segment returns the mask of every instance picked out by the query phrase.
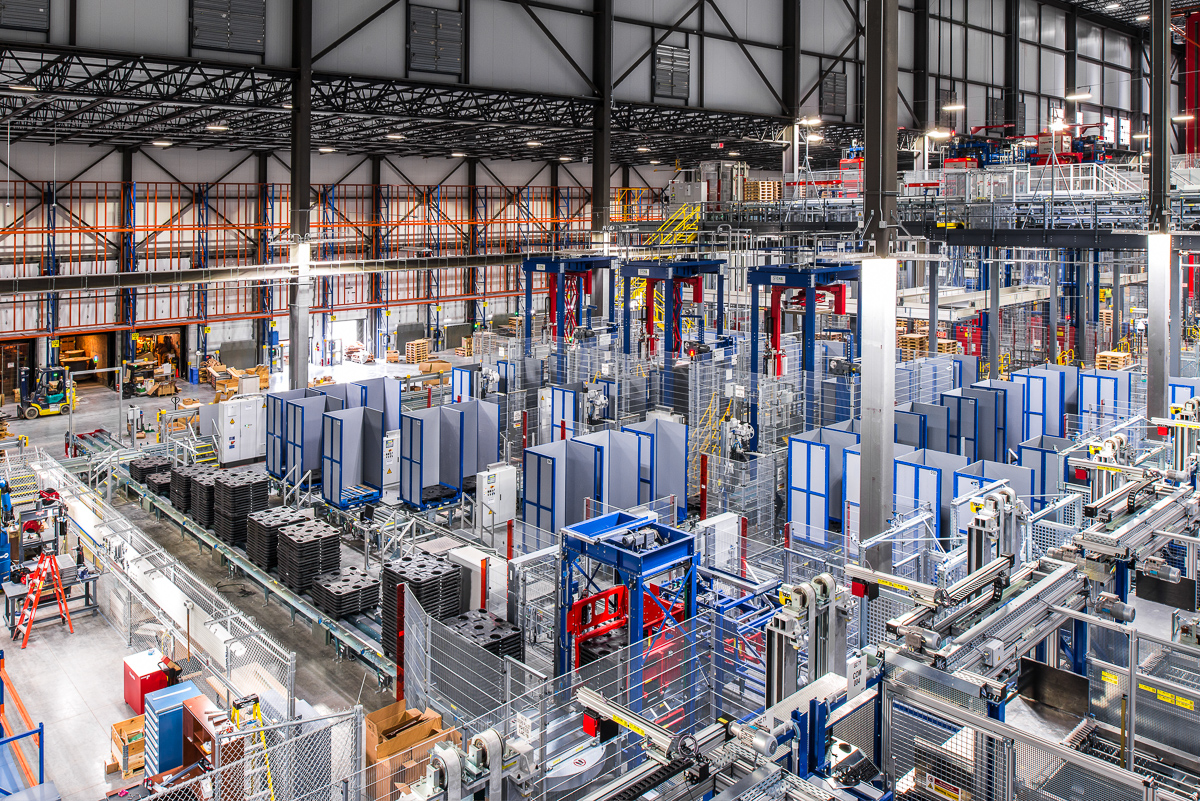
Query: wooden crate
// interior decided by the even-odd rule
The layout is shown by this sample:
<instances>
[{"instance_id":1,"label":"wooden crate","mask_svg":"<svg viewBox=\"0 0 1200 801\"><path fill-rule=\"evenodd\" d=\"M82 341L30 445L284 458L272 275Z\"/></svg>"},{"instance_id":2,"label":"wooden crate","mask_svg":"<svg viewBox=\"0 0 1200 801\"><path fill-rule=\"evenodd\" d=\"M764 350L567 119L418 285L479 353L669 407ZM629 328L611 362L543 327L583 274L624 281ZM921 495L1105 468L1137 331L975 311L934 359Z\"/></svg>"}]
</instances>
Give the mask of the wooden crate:
<instances>
[{"instance_id":1,"label":"wooden crate","mask_svg":"<svg viewBox=\"0 0 1200 801\"><path fill-rule=\"evenodd\" d=\"M1133 365L1133 354L1116 351L1105 351L1097 354L1095 362L1096 369L1107 370L1121 370Z\"/></svg>"},{"instance_id":2,"label":"wooden crate","mask_svg":"<svg viewBox=\"0 0 1200 801\"><path fill-rule=\"evenodd\" d=\"M386 352L386 363L400 363L401 359L399 350L389 349Z\"/></svg>"},{"instance_id":3,"label":"wooden crate","mask_svg":"<svg viewBox=\"0 0 1200 801\"><path fill-rule=\"evenodd\" d=\"M111 734L112 761L121 772L123 777L127 778L144 767L144 716L138 716L113 724Z\"/></svg>"},{"instance_id":4,"label":"wooden crate","mask_svg":"<svg viewBox=\"0 0 1200 801\"><path fill-rule=\"evenodd\" d=\"M410 364L418 364L421 362L428 361L430 353L430 340L426 339L420 339L407 342L405 348L406 362Z\"/></svg>"}]
</instances>

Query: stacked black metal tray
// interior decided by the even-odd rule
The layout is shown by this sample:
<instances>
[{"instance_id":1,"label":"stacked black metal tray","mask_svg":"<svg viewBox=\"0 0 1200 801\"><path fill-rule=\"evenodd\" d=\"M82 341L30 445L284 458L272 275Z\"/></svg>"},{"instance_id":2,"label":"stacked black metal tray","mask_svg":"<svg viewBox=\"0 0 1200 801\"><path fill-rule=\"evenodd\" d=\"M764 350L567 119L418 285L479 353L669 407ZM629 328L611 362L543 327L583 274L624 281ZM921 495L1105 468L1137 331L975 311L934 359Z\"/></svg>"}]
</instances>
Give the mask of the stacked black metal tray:
<instances>
[{"instance_id":1,"label":"stacked black metal tray","mask_svg":"<svg viewBox=\"0 0 1200 801\"><path fill-rule=\"evenodd\" d=\"M580 665L585 665L616 654L628 645L627 628L621 628L587 640L580 644Z\"/></svg>"},{"instance_id":2,"label":"stacked black metal tray","mask_svg":"<svg viewBox=\"0 0 1200 801\"><path fill-rule=\"evenodd\" d=\"M521 629L486 610L474 609L459 615L453 619L445 621L447 626L497 656L511 656L520 661L524 659L524 642Z\"/></svg>"},{"instance_id":3,"label":"stacked black metal tray","mask_svg":"<svg viewBox=\"0 0 1200 801\"><path fill-rule=\"evenodd\" d=\"M153 493L161 497L169 497L172 478L170 472L155 472L147 475L145 480L148 487Z\"/></svg>"},{"instance_id":4,"label":"stacked black metal tray","mask_svg":"<svg viewBox=\"0 0 1200 801\"><path fill-rule=\"evenodd\" d=\"M175 466L171 468L170 501L175 508L185 513L189 512L191 492L191 477L207 472L212 472L215 468L208 465L191 465L189 466Z\"/></svg>"},{"instance_id":5,"label":"stacked black metal tray","mask_svg":"<svg viewBox=\"0 0 1200 801\"><path fill-rule=\"evenodd\" d=\"M248 471L221 472L215 480L213 502L215 531L220 539L228 544L241 547L245 545L247 536L247 518L251 513L265 510L268 505L268 479L264 474Z\"/></svg>"},{"instance_id":6,"label":"stacked black metal tray","mask_svg":"<svg viewBox=\"0 0 1200 801\"><path fill-rule=\"evenodd\" d=\"M217 475L215 471L195 472L190 477L189 500L188 512L190 517L205 529L211 529L213 524L213 500L215 483Z\"/></svg>"},{"instance_id":7,"label":"stacked black metal tray","mask_svg":"<svg viewBox=\"0 0 1200 801\"><path fill-rule=\"evenodd\" d=\"M155 473L166 472L171 469L171 460L165 457L147 455L131 460L127 465L131 477L135 482L145 484L147 476Z\"/></svg>"},{"instance_id":8,"label":"stacked black metal tray","mask_svg":"<svg viewBox=\"0 0 1200 801\"><path fill-rule=\"evenodd\" d=\"M461 595L462 567L452 564L443 556L436 556L420 553L393 560L385 564L383 572L381 608L384 652L390 657L395 658L398 628L396 591L399 584L404 584L412 589L417 601L426 613L440 620L461 613Z\"/></svg>"},{"instance_id":9,"label":"stacked black metal tray","mask_svg":"<svg viewBox=\"0 0 1200 801\"><path fill-rule=\"evenodd\" d=\"M254 512L247 517L245 550L252 563L265 570L273 570L277 564L277 550L278 534L281 529L287 526L308 521L310 517L297 510L283 507Z\"/></svg>"},{"instance_id":10,"label":"stacked black metal tray","mask_svg":"<svg viewBox=\"0 0 1200 801\"><path fill-rule=\"evenodd\" d=\"M279 530L277 544L277 565L280 578L290 588L299 592L306 592L318 575L340 570L340 532L324 521L308 520L301 523L295 523Z\"/></svg>"},{"instance_id":11,"label":"stacked black metal tray","mask_svg":"<svg viewBox=\"0 0 1200 801\"><path fill-rule=\"evenodd\" d=\"M373 610L379 604L380 586L380 577L355 566L345 566L338 572L320 576L312 585L310 591L314 604L322 611L336 618Z\"/></svg>"}]
</instances>

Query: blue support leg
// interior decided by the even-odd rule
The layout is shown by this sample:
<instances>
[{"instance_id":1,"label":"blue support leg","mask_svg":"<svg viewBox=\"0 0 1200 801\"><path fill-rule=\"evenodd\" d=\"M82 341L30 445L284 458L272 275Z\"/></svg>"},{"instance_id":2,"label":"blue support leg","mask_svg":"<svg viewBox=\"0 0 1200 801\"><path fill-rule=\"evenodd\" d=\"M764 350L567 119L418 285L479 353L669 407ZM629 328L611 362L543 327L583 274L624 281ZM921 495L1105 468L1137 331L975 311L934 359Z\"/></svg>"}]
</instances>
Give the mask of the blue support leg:
<instances>
[{"instance_id":1,"label":"blue support leg","mask_svg":"<svg viewBox=\"0 0 1200 801\"><path fill-rule=\"evenodd\" d=\"M623 328L623 350L624 354L629 355L631 351L631 300L630 296L631 288L631 279L627 276L622 276L623 288L623 318L622 322Z\"/></svg>"},{"instance_id":2,"label":"blue support leg","mask_svg":"<svg viewBox=\"0 0 1200 801\"><path fill-rule=\"evenodd\" d=\"M751 287L751 336L750 351L751 373L751 385L747 390L750 394L750 423L754 432L750 442L750 451L757 451L759 430L758 407L758 372L760 368L759 343L760 287L754 283Z\"/></svg>"},{"instance_id":3,"label":"blue support leg","mask_svg":"<svg viewBox=\"0 0 1200 801\"><path fill-rule=\"evenodd\" d=\"M718 273L717 278L717 305L716 328L718 336L723 336L725 332L724 292L725 286L725 278L723 273Z\"/></svg>"}]
</instances>

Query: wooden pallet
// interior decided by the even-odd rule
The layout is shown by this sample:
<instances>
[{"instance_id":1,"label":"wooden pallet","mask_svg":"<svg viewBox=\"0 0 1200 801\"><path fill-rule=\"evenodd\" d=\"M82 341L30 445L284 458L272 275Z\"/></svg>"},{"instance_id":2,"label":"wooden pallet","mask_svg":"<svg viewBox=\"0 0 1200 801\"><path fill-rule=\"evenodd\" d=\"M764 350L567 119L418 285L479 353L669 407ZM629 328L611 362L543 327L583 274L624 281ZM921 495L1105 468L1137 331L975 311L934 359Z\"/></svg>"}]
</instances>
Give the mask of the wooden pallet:
<instances>
[{"instance_id":1,"label":"wooden pallet","mask_svg":"<svg viewBox=\"0 0 1200 801\"><path fill-rule=\"evenodd\" d=\"M1133 354L1116 351L1105 351L1097 354L1095 362L1096 369L1107 370L1122 370L1133 365Z\"/></svg>"},{"instance_id":2,"label":"wooden pallet","mask_svg":"<svg viewBox=\"0 0 1200 801\"><path fill-rule=\"evenodd\" d=\"M939 339L937 346L937 352L941 354L959 354L962 346L957 341L945 339Z\"/></svg>"},{"instance_id":3,"label":"wooden pallet","mask_svg":"<svg viewBox=\"0 0 1200 801\"><path fill-rule=\"evenodd\" d=\"M400 363L401 359L400 353L398 350L388 349L386 352L386 363Z\"/></svg>"},{"instance_id":4,"label":"wooden pallet","mask_svg":"<svg viewBox=\"0 0 1200 801\"><path fill-rule=\"evenodd\" d=\"M426 339L419 339L408 342L405 347L406 362L410 364L417 364L429 360L430 350L430 340Z\"/></svg>"},{"instance_id":5,"label":"wooden pallet","mask_svg":"<svg viewBox=\"0 0 1200 801\"><path fill-rule=\"evenodd\" d=\"M462 345L461 349L455 349L465 351L459 355L467 356L473 356L473 336L462 337Z\"/></svg>"},{"instance_id":6,"label":"wooden pallet","mask_svg":"<svg viewBox=\"0 0 1200 801\"><path fill-rule=\"evenodd\" d=\"M745 181L743 194L744 202L753 203L770 203L779 202L782 198L782 181Z\"/></svg>"},{"instance_id":7,"label":"wooden pallet","mask_svg":"<svg viewBox=\"0 0 1200 801\"><path fill-rule=\"evenodd\" d=\"M1099 313L1099 322L1105 326L1111 327L1113 323L1113 309L1101 309Z\"/></svg>"}]
</instances>

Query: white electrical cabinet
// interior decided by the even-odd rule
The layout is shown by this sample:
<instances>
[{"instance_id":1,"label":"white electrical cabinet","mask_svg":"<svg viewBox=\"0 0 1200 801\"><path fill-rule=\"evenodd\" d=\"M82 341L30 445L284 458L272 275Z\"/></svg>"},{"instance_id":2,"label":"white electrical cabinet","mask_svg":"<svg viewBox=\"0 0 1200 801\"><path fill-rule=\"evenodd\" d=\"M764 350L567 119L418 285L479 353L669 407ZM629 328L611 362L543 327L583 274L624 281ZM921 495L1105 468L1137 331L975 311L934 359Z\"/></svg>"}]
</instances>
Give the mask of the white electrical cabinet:
<instances>
[{"instance_id":1,"label":"white electrical cabinet","mask_svg":"<svg viewBox=\"0 0 1200 801\"><path fill-rule=\"evenodd\" d=\"M400 429L385 433L383 441L382 490L398 490L400 483L400 466L402 435Z\"/></svg>"},{"instance_id":2,"label":"white electrical cabinet","mask_svg":"<svg viewBox=\"0 0 1200 801\"><path fill-rule=\"evenodd\" d=\"M222 464L227 464L266 458L266 407L265 396L252 396L233 399L219 403L215 421L218 458Z\"/></svg>"},{"instance_id":3,"label":"white electrical cabinet","mask_svg":"<svg viewBox=\"0 0 1200 801\"><path fill-rule=\"evenodd\" d=\"M517 519L517 467L510 465L499 465L477 474L476 489L477 512L476 517L479 533L489 532L494 534L498 531L503 532L508 522Z\"/></svg>"}]
</instances>

